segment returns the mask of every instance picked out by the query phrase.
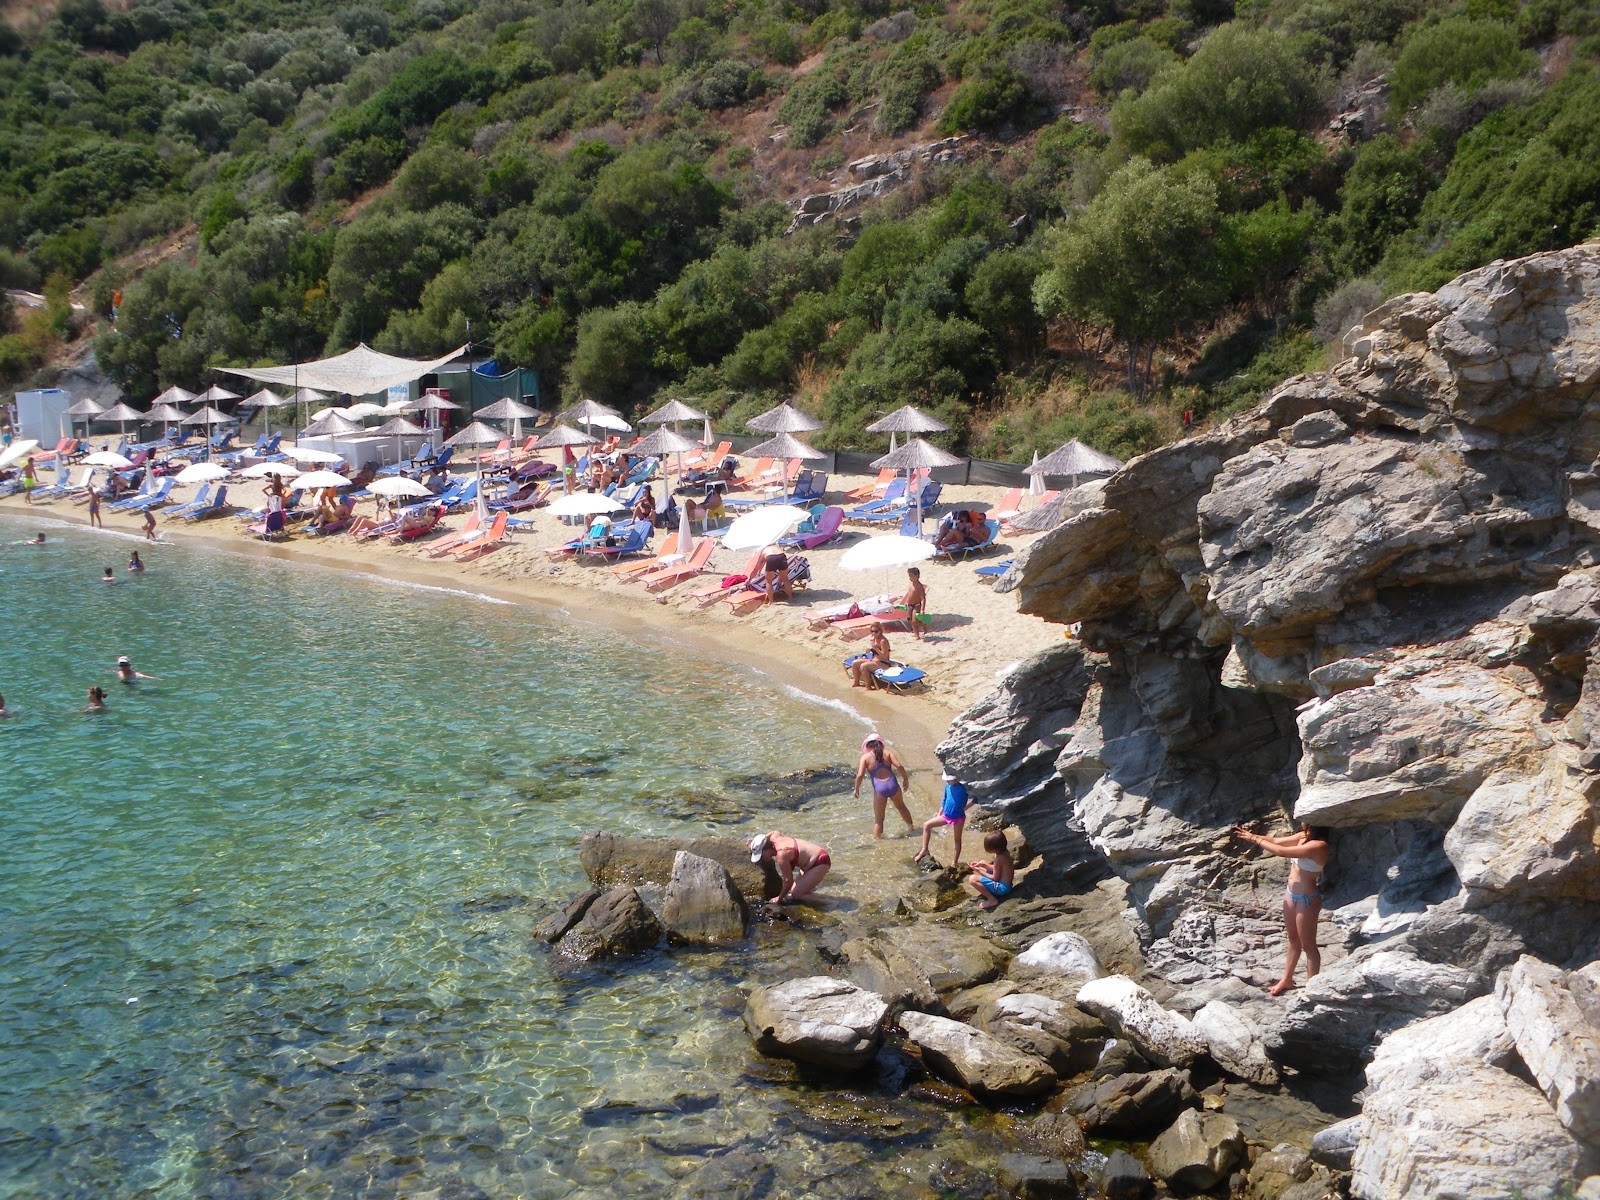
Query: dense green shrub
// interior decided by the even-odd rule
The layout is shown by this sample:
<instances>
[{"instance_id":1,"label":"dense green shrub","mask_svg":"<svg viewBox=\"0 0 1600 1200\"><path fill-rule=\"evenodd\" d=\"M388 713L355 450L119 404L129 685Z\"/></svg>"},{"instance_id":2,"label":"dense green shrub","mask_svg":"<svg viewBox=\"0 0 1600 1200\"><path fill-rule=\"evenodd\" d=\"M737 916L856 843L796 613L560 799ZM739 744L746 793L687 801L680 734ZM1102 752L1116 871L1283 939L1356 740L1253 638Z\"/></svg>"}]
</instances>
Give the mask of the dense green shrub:
<instances>
[{"instance_id":1,"label":"dense green shrub","mask_svg":"<svg viewBox=\"0 0 1600 1200\"><path fill-rule=\"evenodd\" d=\"M1391 102L1399 112L1422 100L1435 89L1446 84L1457 84L1470 92L1491 79L1510 77L1530 69L1535 58L1519 48L1515 32L1503 22L1465 17L1452 17L1418 27L1406 38L1390 77Z\"/></svg>"},{"instance_id":2,"label":"dense green shrub","mask_svg":"<svg viewBox=\"0 0 1600 1200\"><path fill-rule=\"evenodd\" d=\"M1177 56L1148 37L1140 36L1110 45L1097 56L1088 78L1091 85L1112 98L1130 92L1136 96L1144 91L1161 70L1177 61Z\"/></svg>"},{"instance_id":3,"label":"dense green shrub","mask_svg":"<svg viewBox=\"0 0 1600 1200\"><path fill-rule=\"evenodd\" d=\"M992 130L1024 120L1031 106L1031 99L1025 82L1017 72L1006 66L998 66L964 81L952 96L937 124L938 131L948 134L981 130Z\"/></svg>"},{"instance_id":4,"label":"dense green shrub","mask_svg":"<svg viewBox=\"0 0 1600 1200\"><path fill-rule=\"evenodd\" d=\"M1224 138L1243 143L1255 132L1274 127L1298 128L1318 111L1321 79L1284 36L1269 30L1251 30L1236 22L1210 34L1188 62L1164 69L1143 94L1118 101L1111 114L1115 139L1129 152L1159 161L1172 161L1188 152Z\"/></svg>"},{"instance_id":5,"label":"dense green shrub","mask_svg":"<svg viewBox=\"0 0 1600 1200\"><path fill-rule=\"evenodd\" d=\"M807 148L816 144L830 133L832 125L832 112L849 100L849 92L838 71L825 65L794 84L778 110L778 119L789 126L789 144L797 148Z\"/></svg>"},{"instance_id":6,"label":"dense green shrub","mask_svg":"<svg viewBox=\"0 0 1600 1200\"><path fill-rule=\"evenodd\" d=\"M1361 146L1345 176L1340 207L1330 223L1335 268L1343 275L1360 275L1370 270L1383 255L1386 247L1414 224L1433 181L1427 156L1422 146L1403 144L1391 135L1383 135Z\"/></svg>"}]
</instances>

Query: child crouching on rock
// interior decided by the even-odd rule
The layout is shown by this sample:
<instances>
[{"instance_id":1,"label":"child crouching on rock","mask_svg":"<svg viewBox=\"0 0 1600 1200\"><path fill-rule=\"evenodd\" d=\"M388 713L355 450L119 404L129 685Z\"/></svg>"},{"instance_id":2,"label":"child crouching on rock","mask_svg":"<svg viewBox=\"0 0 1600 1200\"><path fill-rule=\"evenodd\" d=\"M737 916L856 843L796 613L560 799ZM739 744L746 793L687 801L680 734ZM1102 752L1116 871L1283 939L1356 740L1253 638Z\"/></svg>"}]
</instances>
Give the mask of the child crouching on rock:
<instances>
[{"instance_id":1,"label":"child crouching on rock","mask_svg":"<svg viewBox=\"0 0 1600 1200\"><path fill-rule=\"evenodd\" d=\"M984 837L984 849L994 855L994 862L974 861L967 864L974 872L965 882L978 892L980 908L986 911L993 911L1000 901L1011 893L1014 876L1014 864L1008 849L1006 837L1003 832L991 832Z\"/></svg>"}]
</instances>

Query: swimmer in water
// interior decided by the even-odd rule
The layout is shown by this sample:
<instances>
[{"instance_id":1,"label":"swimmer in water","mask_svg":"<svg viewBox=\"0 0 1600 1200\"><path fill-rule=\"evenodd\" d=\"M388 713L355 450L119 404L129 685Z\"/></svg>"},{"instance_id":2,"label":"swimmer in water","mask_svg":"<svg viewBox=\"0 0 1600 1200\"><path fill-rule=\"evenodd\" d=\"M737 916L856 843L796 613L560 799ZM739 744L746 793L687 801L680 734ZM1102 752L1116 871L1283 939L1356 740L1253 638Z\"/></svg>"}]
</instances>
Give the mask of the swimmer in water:
<instances>
[{"instance_id":1,"label":"swimmer in water","mask_svg":"<svg viewBox=\"0 0 1600 1200\"><path fill-rule=\"evenodd\" d=\"M100 582L113 584L117 582L114 576L114 572L112 566L106 566Z\"/></svg>"},{"instance_id":2,"label":"swimmer in water","mask_svg":"<svg viewBox=\"0 0 1600 1200\"><path fill-rule=\"evenodd\" d=\"M124 655L118 658L116 666L116 672L120 681L129 684L133 683L140 679L148 679L155 680L159 678L145 674L134 669L128 656Z\"/></svg>"},{"instance_id":3,"label":"swimmer in water","mask_svg":"<svg viewBox=\"0 0 1600 1200\"><path fill-rule=\"evenodd\" d=\"M29 539L19 544L26 545L43 545L46 540L46 536L43 532L39 532Z\"/></svg>"},{"instance_id":4,"label":"swimmer in water","mask_svg":"<svg viewBox=\"0 0 1600 1200\"><path fill-rule=\"evenodd\" d=\"M3 696L0 696L0 718L4 718L10 715L10 714L5 705Z\"/></svg>"},{"instance_id":5,"label":"swimmer in water","mask_svg":"<svg viewBox=\"0 0 1600 1200\"><path fill-rule=\"evenodd\" d=\"M145 568L137 549L132 551L126 570L131 573L142 572Z\"/></svg>"},{"instance_id":6,"label":"swimmer in water","mask_svg":"<svg viewBox=\"0 0 1600 1200\"><path fill-rule=\"evenodd\" d=\"M88 702L85 712L100 712L106 709L105 699L106 695L104 689L98 686L93 686L88 689Z\"/></svg>"}]
</instances>

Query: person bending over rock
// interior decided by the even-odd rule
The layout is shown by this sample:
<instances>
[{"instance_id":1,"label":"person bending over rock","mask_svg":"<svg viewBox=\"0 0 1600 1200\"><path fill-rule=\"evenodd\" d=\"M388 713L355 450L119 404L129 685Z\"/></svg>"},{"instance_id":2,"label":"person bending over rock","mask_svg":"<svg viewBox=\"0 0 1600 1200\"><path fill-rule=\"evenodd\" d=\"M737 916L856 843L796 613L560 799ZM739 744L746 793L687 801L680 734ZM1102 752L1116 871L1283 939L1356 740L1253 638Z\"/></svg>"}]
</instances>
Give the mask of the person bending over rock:
<instances>
[{"instance_id":1,"label":"person bending over rock","mask_svg":"<svg viewBox=\"0 0 1600 1200\"><path fill-rule=\"evenodd\" d=\"M793 903L810 894L831 868L831 858L826 847L773 831L753 836L748 842L752 863L760 863L770 858L777 868L782 884L776 903L783 905Z\"/></svg>"}]
</instances>

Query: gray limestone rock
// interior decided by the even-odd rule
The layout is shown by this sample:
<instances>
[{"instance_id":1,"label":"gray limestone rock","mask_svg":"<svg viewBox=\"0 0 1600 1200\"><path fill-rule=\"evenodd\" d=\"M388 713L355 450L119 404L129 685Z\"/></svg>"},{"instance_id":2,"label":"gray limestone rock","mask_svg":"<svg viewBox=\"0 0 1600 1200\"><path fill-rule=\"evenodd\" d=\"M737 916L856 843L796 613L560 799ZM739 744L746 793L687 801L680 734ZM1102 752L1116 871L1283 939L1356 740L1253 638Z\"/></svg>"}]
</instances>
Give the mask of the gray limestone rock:
<instances>
[{"instance_id":1,"label":"gray limestone rock","mask_svg":"<svg viewBox=\"0 0 1600 1200\"><path fill-rule=\"evenodd\" d=\"M1211 1057L1222 1068L1235 1076L1263 1086L1271 1086L1278 1082L1278 1073L1267 1057L1260 1030L1244 1012L1220 1000L1211 1000L1195 1013L1191 1021L1194 1028L1205 1040Z\"/></svg>"},{"instance_id":2,"label":"gray limestone rock","mask_svg":"<svg viewBox=\"0 0 1600 1200\"><path fill-rule=\"evenodd\" d=\"M1061 981L1066 985L1080 985L1104 976L1105 972L1091 944L1083 935L1072 931L1058 931L1046 935L1031 944L1011 961L1006 972L1009 978L1023 983L1042 977Z\"/></svg>"},{"instance_id":3,"label":"gray limestone rock","mask_svg":"<svg viewBox=\"0 0 1600 1200\"><path fill-rule=\"evenodd\" d=\"M1600 1144L1600 986L1582 973L1564 971L1526 955L1498 977L1495 996L1520 1059L1556 1110L1556 1115L1576 1137Z\"/></svg>"},{"instance_id":4,"label":"gray limestone rock","mask_svg":"<svg viewBox=\"0 0 1600 1200\"><path fill-rule=\"evenodd\" d=\"M986 1099L1024 1098L1042 1094L1055 1084L1056 1074L1046 1061L1021 1052L978 1029L942 1017L906 1011L897 1021L904 1034L922 1053L924 1061L939 1075Z\"/></svg>"},{"instance_id":5,"label":"gray limestone rock","mask_svg":"<svg viewBox=\"0 0 1600 1200\"><path fill-rule=\"evenodd\" d=\"M1246 1180L1245 1200L1321 1200L1328 1195L1337 1194L1336 1180L1333 1172L1300 1147L1287 1144L1281 1144L1258 1156L1250 1166Z\"/></svg>"},{"instance_id":6,"label":"gray limestone rock","mask_svg":"<svg viewBox=\"0 0 1600 1200\"><path fill-rule=\"evenodd\" d=\"M1078 992L1077 1001L1080 1006L1101 1019L1114 1034L1132 1041L1146 1058L1160 1066L1187 1066L1208 1049L1205 1039L1188 1020L1161 1007L1150 993L1126 976L1112 976L1086 983Z\"/></svg>"},{"instance_id":7,"label":"gray limestone rock","mask_svg":"<svg viewBox=\"0 0 1600 1200\"><path fill-rule=\"evenodd\" d=\"M631 886L618 886L596 897L586 907L581 916L560 939L557 945L560 952L570 957L587 961L638 952L655 946L662 934L661 925Z\"/></svg>"},{"instance_id":8,"label":"gray limestone rock","mask_svg":"<svg viewBox=\"0 0 1600 1200\"><path fill-rule=\"evenodd\" d=\"M906 1008L924 1012L943 1013L944 1007L926 973L891 937L852 938L843 943L840 952L850 978L861 986L883 997L894 1014Z\"/></svg>"},{"instance_id":9,"label":"gray limestone rock","mask_svg":"<svg viewBox=\"0 0 1600 1200\"><path fill-rule=\"evenodd\" d=\"M670 940L691 943L714 943L743 939L751 911L728 871L719 862L684 851L675 854L672 874L662 901L661 920Z\"/></svg>"},{"instance_id":10,"label":"gray limestone rock","mask_svg":"<svg viewBox=\"0 0 1600 1200\"><path fill-rule=\"evenodd\" d=\"M1232 1117L1216 1112L1198 1112L1191 1109L1180 1113L1176 1121L1151 1143L1149 1154L1152 1172L1172 1187L1190 1191L1205 1191L1223 1180L1245 1156L1245 1141L1239 1125Z\"/></svg>"},{"instance_id":11,"label":"gray limestone rock","mask_svg":"<svg viewBox=\"0 0 1600 1200\"><path fill-rule=\"evenodd\" d=\"M1074 1006L1046 996L1018 992L980 1006L973 1018L973 1024L1014 1048L1045 1060L1065 1079L1093 1066L1107 1037L1107 1031L1102 1022Z\"/></svg>"},{"instance_id":12,"label":"gray limestone rock","mask_svg":"<svg viewBox=\"0 0 1600 1200\"><path fill-rule=\"evenodd\" d=\"M1363 1126L1362 1118L1358 1115L1331 1124L1313 1134L1309 1150L1310 1157L1316 1162L1336 1170L1349 1170L1356 1147L1360 1139Z\"/></svg>"},{"instance_id":13,"label":"gray limestone rock","mask_svg":"<svg viewBox=\"0 0 1600 1200\"><path fill-rule=\"evenodd\" d=\"M1030 1118L1021 1129L1021 1140L1024 1145L1048 1157L1065 1162L1075 1161L1084 1154L1087 1146L1083 1133L1075 1118L1068 1113L1043 1111Z\"/></svg>"},{"instance_id":14,"label":"gray limestone rock","mask_svg":"<svg viewBox=\"0 0 1600 1200\"><path fill-rule=\"evenodd\" d=\"M888 1007L882 998L846 981L818 975L754 990L748 1002L744 1020L759 1053L840 1070L855 1070L870 1064L880 1044Z\"/></svg>"},{"instance_id":15,"label":"gray limestone rock","mask_svg":"<svg viewBox=\"0 0 1600 1200\"><path fill-rule=\"evenodd\" d=\"M978 932L966 928L919 924L896 930L894 945L919 967L938 993L962 990L991 981L999 976L1008 956L1003 950Z\"/></svg>"}]
</instances>

